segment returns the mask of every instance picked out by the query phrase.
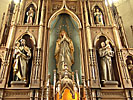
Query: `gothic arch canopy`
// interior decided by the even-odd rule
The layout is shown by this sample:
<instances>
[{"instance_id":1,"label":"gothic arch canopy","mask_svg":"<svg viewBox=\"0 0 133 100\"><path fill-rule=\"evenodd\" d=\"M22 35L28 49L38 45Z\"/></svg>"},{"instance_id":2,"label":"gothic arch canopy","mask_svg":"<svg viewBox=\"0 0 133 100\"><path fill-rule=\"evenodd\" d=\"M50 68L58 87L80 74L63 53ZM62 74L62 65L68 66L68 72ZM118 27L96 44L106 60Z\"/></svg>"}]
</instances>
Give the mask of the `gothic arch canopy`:
<instances>
[{"instance_id":1,"label":"gothic arch canopy","mask_svg":"<svg viewBox=\"0 0 133 100\"><path fill-rule=\"evenodd\" d=\"M98 34L95 38L94 41L93 45L94 43L94 47L96 47L97 42L99 41L99 37L103 36L107 39L108 39L114 48L115 45L112 39L107 36L104 34L100 34L102 33Z\"/></svg>"},{"instance_id":2,"label":"gothic arch canopy","mask_svg":"<svg viewBox=\"0 0 133 100\"><path fill-rule=\"evenodd\" d=\"M49 20L48 24L48 28L50 28L50 26L53 20L56 19L57 16L64 13L69 15L77 22L78 26L78 28L82 28L82 27L81 23L79 19L72 11L67 8L62 7L62 8L53 14Z\"/></svg>"},{"instance_id":3,"label":"gothic arch canopy","mask_svg":"<svg viewBox=\"0 0 133 100\"><path fill-rule=\"evenodd\" d=\"M91 10L93 11L96 6L100 7L98 8L102 10L103 13L103 9L102 5L98 4L95 4L93 5Z\"/></svg>"},{"instance_id":4,"label":"gothic arch canopy","mask_svg":"<svg viewBox=\"0 0 133 100\"><path fill-rule=\"evenodd\" d=\"M36 4L37 3L31 2L27 3L27 4L25 8L26 10L28 6L29 7L32 3L34 6L36 10L38 8Z\"/></svg>"},{"instance_id":5,"label":"gothic arch canopy","mask_svg":"<svg viewBox=\"0 0 133 100\"><path fill-rule=\"evenodd\" d=\"M23 36L27 34L28 35L29 35L31 40L33 41L34 45L36 45L36 41L33 35L33 34L28 31L26 32L21 35L17 37L16 41L20 40Z\"/></svg>"}]
</instances>

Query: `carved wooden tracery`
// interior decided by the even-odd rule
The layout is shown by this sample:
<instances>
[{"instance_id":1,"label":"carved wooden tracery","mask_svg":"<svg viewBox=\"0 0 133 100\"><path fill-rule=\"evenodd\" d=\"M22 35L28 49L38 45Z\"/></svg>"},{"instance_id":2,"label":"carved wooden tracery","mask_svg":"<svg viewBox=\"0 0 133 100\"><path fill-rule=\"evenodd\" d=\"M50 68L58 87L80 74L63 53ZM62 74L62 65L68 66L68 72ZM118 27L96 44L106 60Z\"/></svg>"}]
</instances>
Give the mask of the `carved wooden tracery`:
<instances>
[{"instance_id":1,"label":"carved wooden tracery","mask_svg":"<svg viewBox=\"0 0 133 100\"><path fill-rule=\"evenodd\" d=\"M132 60L133 49L125 48L125 46L121 45L120 35L117 27L113 18L110 7L105 5L105 0L19 0L21 1L18 5L13 3L11 5L12 10L9 9L7 13L8 17L12 18L11 22L8 18L3 24L6 25L7 21L10 23L9 28L7 43L6 45L0 44L0 64L2 62L0 72L0 98L3 100L11 99L10 100L22 99L29 100L35 99L36 100L45 100L43 99L52 100L56 100L56 97L61 100L62 100L65 94L71 97L66 99L81 100L88 100L103 99L101 100L116 99L123 100L128 99L132 99L133 95L133 90L130 75L128 70L129 60ZM80 57L80 61L79 61L74 63L79 64L79 63L82 65L76 67L81 67L75 72L71 73L70 77L68 77L68 69L62 70L67 73L65 79L63 79L65 75L63 76L57 72L56 68L56 64L49 69L49 62L52 59L48 56L54 53L50 51L50 42L53 38L50 37L53 31L53 37L57 37L61 27L55 28L54 33L51 26L56 23L59 24L61 23L55 22L58 18L62 18L60 16L66 19L62 20L63 26L69 28L69 34L74 42L74 45L78 46L77 50L80 49L76 57ZM31 48L32 55L29 66L29 78L28 76L29 81L26 87L23 84L18 86L14 86L11 84L12 78L12 64L13 59L12 55L15 42L21 39L25 39L27 44L25 44ZM101 42L106 42L104 41L109 40L109 44L114 52L114 57L111 58L113 65L115 79L118 83L108 81L107 84L102 85L101 79L100 60L99 54L98 54ZM96 25L94 17L94 11L97 7L103 16L104 25ZM33 24L26 24L26 14L32 6L35 13L34 22ZM68 17L72 20L72 28L77 31L71 32L71 23L65 23L68 25L63 25ZM10 13L14 8L13 19ZM55 60L53 56L53 62L50 62L53 64ZM6 33L1 33L3 37ZM79 40L74 37L79 36ZM3 30L7 29L5 26ZM76 36L72 36L73 33ZM79 41L77 43L74 41ZM53 73L54 67L55 69ZM75 69L71 70L75 71ZM74 99L73 97L77 97Z\"/></svg>"}]
</instances>

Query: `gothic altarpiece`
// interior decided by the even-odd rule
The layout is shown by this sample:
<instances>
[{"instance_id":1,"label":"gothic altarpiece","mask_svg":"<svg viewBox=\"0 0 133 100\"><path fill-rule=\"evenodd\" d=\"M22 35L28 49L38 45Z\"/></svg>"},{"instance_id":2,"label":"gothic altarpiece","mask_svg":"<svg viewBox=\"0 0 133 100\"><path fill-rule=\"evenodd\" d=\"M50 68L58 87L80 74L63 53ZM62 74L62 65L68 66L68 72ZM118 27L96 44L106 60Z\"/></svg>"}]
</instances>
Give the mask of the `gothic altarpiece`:
<instances>
[{"instance_id":1,"label":"gothic altarpiece","mask_svg":"<svg viewBox=\"0 0 133 100\"><path fill-rule=\"evenodd\" d=\"M22 99L29 100L110 100L114 99L121 100L132 100L133 96L133 52L132 48L129 48L124 30L123 24L115 6L105 5L105 1L109 4L107 0L22 0L17 4L12 0L10 4L2 22L2 26L0 30L0 96L0 100L24 100Z\"/></svg>"}]
</instances>

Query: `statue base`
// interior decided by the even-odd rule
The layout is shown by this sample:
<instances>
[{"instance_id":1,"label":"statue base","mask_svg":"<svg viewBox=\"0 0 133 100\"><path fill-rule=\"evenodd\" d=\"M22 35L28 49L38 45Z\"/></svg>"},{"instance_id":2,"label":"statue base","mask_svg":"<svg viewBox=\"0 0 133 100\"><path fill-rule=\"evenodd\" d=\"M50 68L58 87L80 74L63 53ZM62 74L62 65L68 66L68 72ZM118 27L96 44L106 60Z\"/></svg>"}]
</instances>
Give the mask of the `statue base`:
<instances>
[{"instance_id":1,"label":"statue base","mask_svg":"<svg viewBox=\"0 0 133 100\"><path fill-rule=\"evenodd\" d=\"M104 87L118 87L118 82L116 81L104 81L103 84Z\"/></svg>"},{"instance_id":2,"label":"statue base","mask_svg":"<svg viewBox=\"0 0 133 100\"><path fill-rule=\"evenodd\" d=\"M11 87L26 87L27 83L28 82L20 81L12 81L11 83Z\"/></svg>"}]
</instances>

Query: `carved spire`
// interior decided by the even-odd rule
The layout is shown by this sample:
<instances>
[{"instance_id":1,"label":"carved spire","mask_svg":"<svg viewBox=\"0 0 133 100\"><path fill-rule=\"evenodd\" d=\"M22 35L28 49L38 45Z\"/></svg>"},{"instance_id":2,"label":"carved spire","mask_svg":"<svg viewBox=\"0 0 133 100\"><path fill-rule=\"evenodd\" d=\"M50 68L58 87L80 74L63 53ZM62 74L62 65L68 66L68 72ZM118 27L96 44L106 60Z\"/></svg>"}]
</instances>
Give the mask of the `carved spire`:
<instances>
[{"instance_id":1,"label":"carved spire","mask_svg":"<svg viewBox=\"0 0 133 100\"><path fill-rule=\"evenodd\" d=\"M63 0L63 3L62 8L63 8L67 9L66 2L66 0Z\"/></svg>"},{"instance_id":2,"label":"carved spire","mask_svg":"<svg viewBox=\"0 0 133 100\"><path fill-rule=\"evenodd\" d=\"M67 4L66 3L66 0L63 0L63 5Z\"/></svg>"}]
</instances>

